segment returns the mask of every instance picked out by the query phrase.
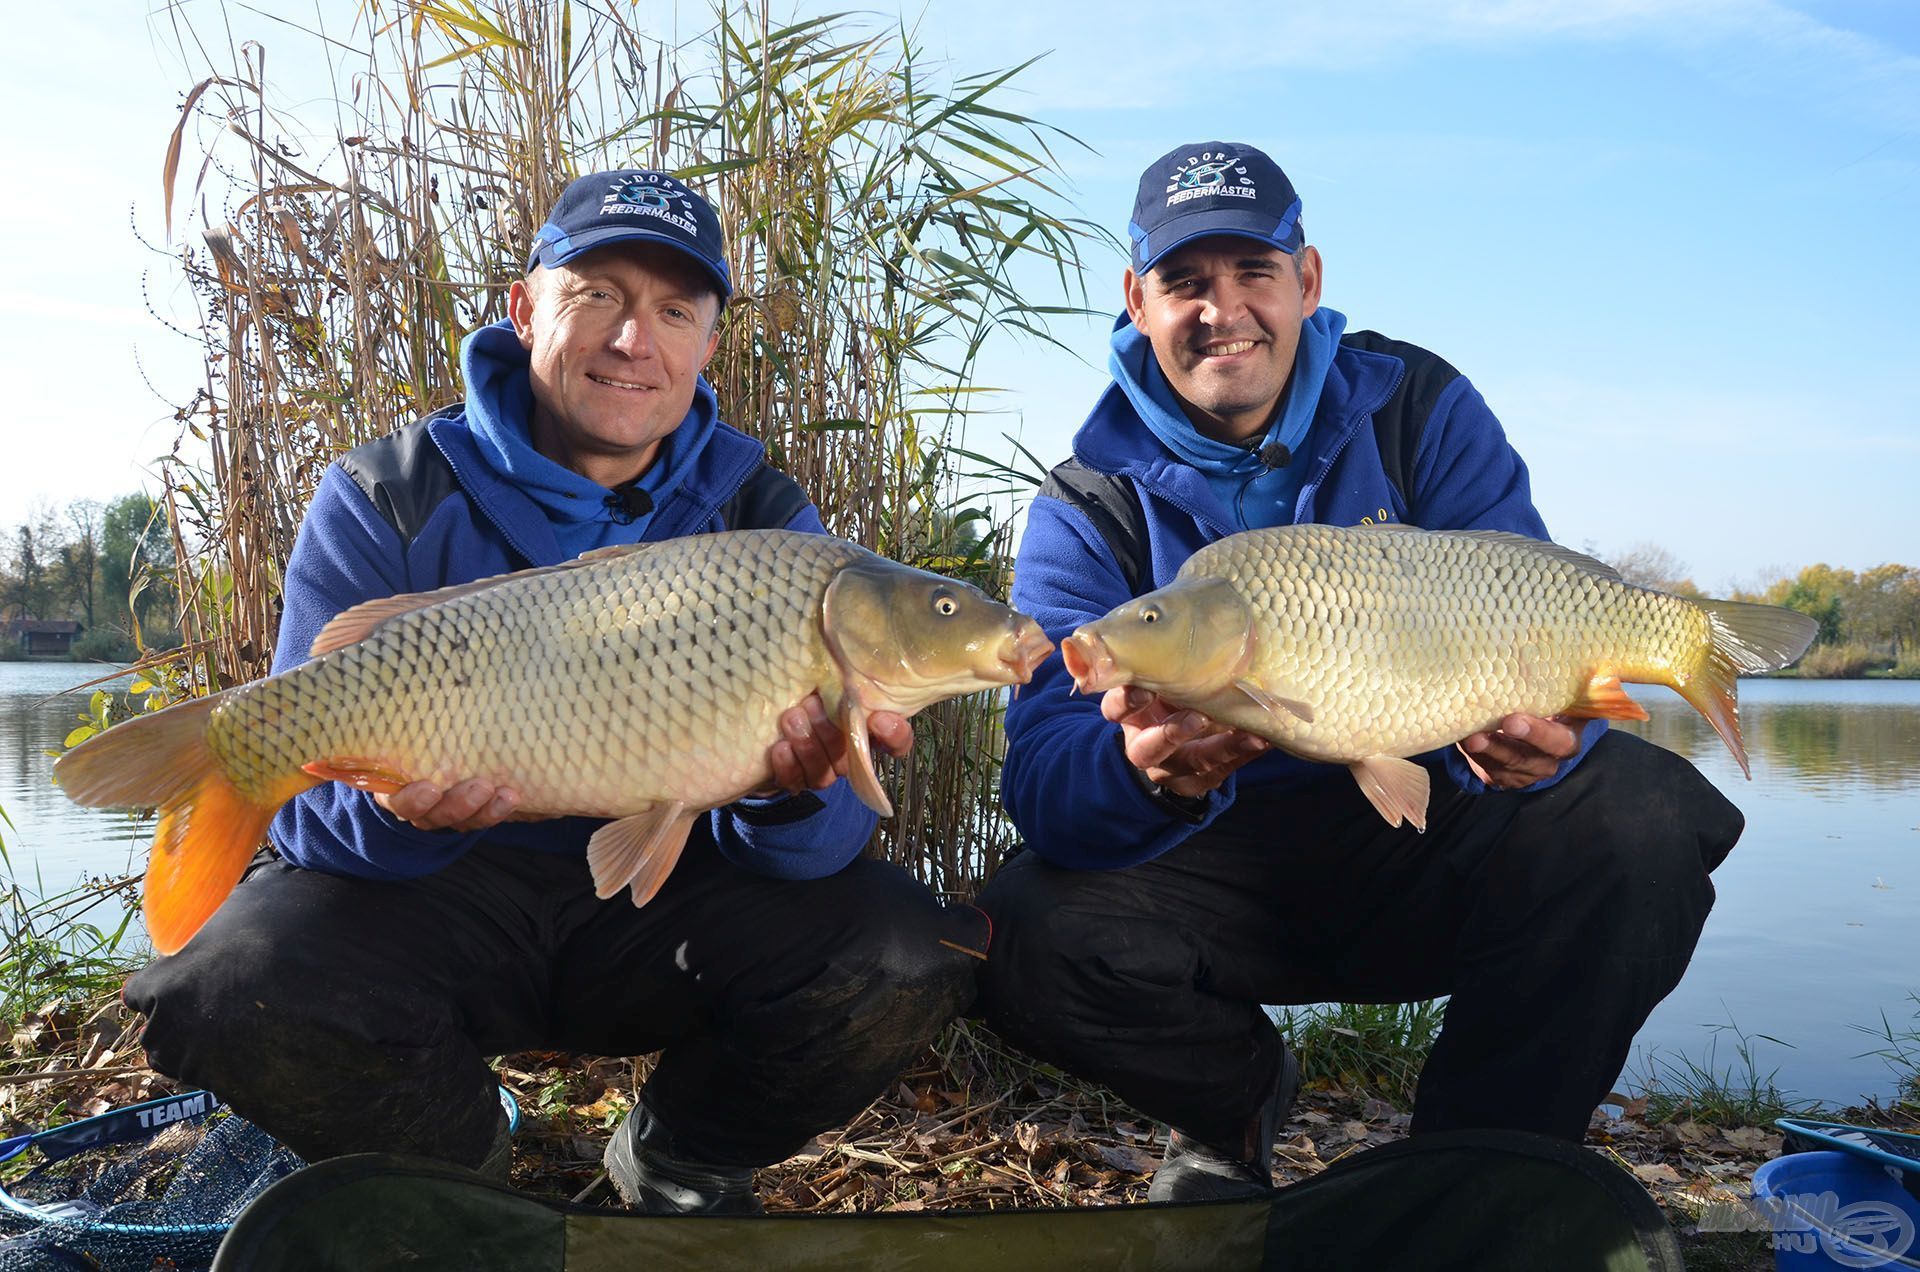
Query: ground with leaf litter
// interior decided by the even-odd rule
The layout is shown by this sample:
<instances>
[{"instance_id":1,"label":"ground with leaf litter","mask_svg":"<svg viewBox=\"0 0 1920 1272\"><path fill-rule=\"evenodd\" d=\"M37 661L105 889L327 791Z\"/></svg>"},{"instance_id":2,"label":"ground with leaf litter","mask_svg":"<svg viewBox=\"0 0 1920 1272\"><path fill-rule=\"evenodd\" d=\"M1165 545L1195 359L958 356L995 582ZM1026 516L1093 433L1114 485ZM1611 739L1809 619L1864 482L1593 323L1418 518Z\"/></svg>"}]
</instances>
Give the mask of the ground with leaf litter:
<instances>
[{"instance_id":1,"label":"ground with leaf litter","mask_svg":"<svg viewBox=\"0 0 1920 1272\"><path fill-rule=\"evenodd\" d=\"M874 1211L1107 1205L1141 1201L1165 1143L1165 1128L1142 1117L1104 1090L1017 1056L976 1023L955 1024L885 1093L843 1128L821 1134L790 1159L759 1172L758 1186L770 1212ZM1596 1111L1587 1145L1635 1175L1661 1204L1686 1243L1690 1267L1764 1270L1773 1266L1764 1233L1695 1231L1711 1207L1739 1207L1756 1168L1781 1150L1780 1133L1769 1127L1720 1127L1683 1119L1648 1125L1645 1101L1623 1098ZM514 1148L513 1183L531 1194L591 1204L618 1205L599 1166L602 1148L646 1076L647 1060L581 1060L559 1053L522 1053L502 1059L500 1078L520 1103L524 1120ZM71 1007L31 1013L10 1040L11 1056L0 1074L0 1137L86 1116L173 1091L177 1086L148 1069L135 1041L139 1020L111 1001L84 1015ZM1274 1167L1283 1184L1308 1178L1345 1158L1406 1136L1409 1115L1382 1100L1323 1085L1303 1091L1275 1147ZM1838 1118L1906 1130L1920 1129L1910 1108L1846 1109Z\"/></svg>"}]
</instances>

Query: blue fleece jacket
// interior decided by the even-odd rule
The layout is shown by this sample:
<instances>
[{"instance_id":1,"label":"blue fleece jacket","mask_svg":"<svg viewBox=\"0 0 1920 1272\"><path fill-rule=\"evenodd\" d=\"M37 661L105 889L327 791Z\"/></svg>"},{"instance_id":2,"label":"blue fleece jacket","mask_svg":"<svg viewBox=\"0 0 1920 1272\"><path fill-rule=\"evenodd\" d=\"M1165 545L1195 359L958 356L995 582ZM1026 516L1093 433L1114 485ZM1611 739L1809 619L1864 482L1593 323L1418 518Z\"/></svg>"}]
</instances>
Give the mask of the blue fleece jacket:
<instances>
[{"instance_id":1,"label":"blue fleece jacket","mask_svg":"<svg viewBox=\"0 0 1920 1272\"><path fill-rule=\"evenodd\" d=\"M1526 468L1479 393L1463 375L1452 379L1438 395L1422 428L1408 496L1403 502L1383 464L1370 421L1407 372L1402 357L1339 342L1326 369L1308 433L1290 466L1301 475L1288 523L1354 524L1392 520L1431 529L1486 528L1549 537L1531 501ZM1008 748L1002 774L1002 799L1028 846L1056 864L1086 868L1120 868L1157 857L1219 817L1245 788L1280 790L1313 780L1352 780L1343 767L1316 764L1275 751L1240 769L1207 798L1197 821L1147 792L1121 750L1121 728L1101 717L1098 698L1076 695L1060 658L1045 662L1007 710ZM1087 468L1132 479L1145 512L1151 576L1140 591L1163 585L1196 550L1244 526L1211 477L1161 440L1133 404L1146 390L1127 381L1127 363L1116 362L1117 377L1074 438L1074 456ZM1035 618L1056 643L1080 624L1101 616L1133 595L1102 536L1078 508L1044 495L1033 500L1016 562L1011 602ZM1451 746L1435 754L1462 790L1486 790ZM1604 722L1587 722L1580 753L1532 790L1551 785L1574 766L1604 730Z\"/></svg>"},{"instance_id":2,"label":"blue fleece jacket","mask_svg":"<svg viewBox=\"0 0 1920 1272\"><path fill-rule=\"evenodd\" d=\"M404 538L340 462L328 467L298 535L287 569L275 672L305 661L313 639L331 617L367 599L449 586L525 567L556 564L577 554L566 546L589 526L593 544L651 541L722 530L721 508L765 462L762 445L716 419L711 389L701 381L687 422L674 432L672 480L658 482L652 515L631 525L619 526L603 515L607 489L590 482L574 497L594 512L590 518L555 517L522 483L524 458L508 442L527 438L526 354L505 323L474 333L462 352L470 397L463 408L414 425L448 462L455 481L410 540ZM299 796L278 813L271 831L276 850L292 864L336 874L388 880L416 877L443 869L481 840L564 854L584 854L587 840L605 820L580 817L505 824L477 834L420 830L382 811L368 794L328 782ZM818 796L731 804L696 825L687 851L712 847L743 868L780 878L817 878L836 872L858 855L877 820L842 780ZM822 534L818 512L808 504L785 528ZM589 735L570 744L596 745Z\"/></svg>"}]
</instances>

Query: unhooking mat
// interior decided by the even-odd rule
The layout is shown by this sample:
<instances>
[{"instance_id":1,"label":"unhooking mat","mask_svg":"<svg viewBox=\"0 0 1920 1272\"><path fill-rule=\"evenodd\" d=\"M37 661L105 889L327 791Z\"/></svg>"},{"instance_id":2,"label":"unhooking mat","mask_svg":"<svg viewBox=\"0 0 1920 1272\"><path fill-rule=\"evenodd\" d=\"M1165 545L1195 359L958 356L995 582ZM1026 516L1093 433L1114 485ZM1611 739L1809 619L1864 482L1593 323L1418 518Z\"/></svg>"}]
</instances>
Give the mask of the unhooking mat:
<instances>
[{"instance_id":1,"label":"unhooking mat","mask_svg":"<svg viewBox=\"0 0 1920 1272\"><path fill-rule=\"evenodd\" d=\"M1634 1178L1583 1147L1518 1132L1462 1131L1430 1135L1367 1151L1263 1198L1230 1202L1029 1210L725 1217L656 1217L542 1201L441 1162L391 1155L343 1157L308 1167L272 1186L242 1214L221 1246L212 1272L384 1272L599 1272L687 1268L713 1272L877 1268L932 1272L1012 1272L1016 1269L1163 1270L1475 1269L1481 1272L1684 1272L1678 1242L1658 1207Z\"/></svg>"}]
</instances>

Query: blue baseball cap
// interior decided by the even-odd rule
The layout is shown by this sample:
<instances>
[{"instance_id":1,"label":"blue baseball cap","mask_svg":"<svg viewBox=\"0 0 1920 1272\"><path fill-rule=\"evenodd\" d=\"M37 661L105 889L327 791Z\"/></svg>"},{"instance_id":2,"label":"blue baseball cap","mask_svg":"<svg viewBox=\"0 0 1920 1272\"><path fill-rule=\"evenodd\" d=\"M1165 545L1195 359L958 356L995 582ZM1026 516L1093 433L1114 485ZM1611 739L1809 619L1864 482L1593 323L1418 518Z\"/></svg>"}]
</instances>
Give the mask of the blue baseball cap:
<instances>
[{"instance_id":1,"label":"blue baseball cap","mask_svg":"<svg viewBox=\"0 0 1920 1272\"><path fill-rule=\"evenodd\" d=\"M716 214L702 197L671 175L651 170L628 169L593 173L574 180L564 190L532 243L527 267L557 267L586 252L619 241L652 241L676 248L692 259L714 281L723 303L732 292L723 234Z\"/></svg>"},{"instance_id":2,"label":"blue baseball cap","mask_svg":"<svg viewBox=\"0 0 1920 1272\"><path fill-rule=\"evenodd\" d=\"M1168 253L1197 238L1214 235L1234 235L1254 239L1292 255L1302 245L1301 202L1287 176L1264 152L1243 143L1208 141L1176 148L1150 165L1142 175L1129 228L1134 273L1145 275Z\"/></svg>"}]
</instances>

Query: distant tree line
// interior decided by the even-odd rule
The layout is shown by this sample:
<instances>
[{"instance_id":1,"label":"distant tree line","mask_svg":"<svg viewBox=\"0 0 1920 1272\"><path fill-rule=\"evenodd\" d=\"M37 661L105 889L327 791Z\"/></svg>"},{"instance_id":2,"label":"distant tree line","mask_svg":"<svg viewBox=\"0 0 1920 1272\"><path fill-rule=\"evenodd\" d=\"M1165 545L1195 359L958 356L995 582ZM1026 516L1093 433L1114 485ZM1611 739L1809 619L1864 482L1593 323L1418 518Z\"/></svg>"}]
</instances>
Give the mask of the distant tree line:
<instances>
[{"instance_id":1,"label":"distant tree line","mask_svg":"<svg viewBox=\"0 0 1920 1272\"><path fill-rule=\"evenodd\" d=\"M1783 606L1807 615L1820 625L1814 646L1798 665L1802 675L1854 677L1881 670L1908 677L1920 677L1920 568L1890 562L1859 573L1821 563L1805 567L1792 576L1779 578L1753 591L1737 590L1728 598ZM1630 582L1697 598L1704 594L1687 575L1687 566L1657 544L1640 543L1608 560Z\"/></svg>"},{"instance_id":2,"label":"distant tree line","mask_svg":"<svg viewBox=\"0 0 1920 1272\"><path fill-rule=\"evenodd\" d=\"M83 628L72 647L75 658L126 660L135 656L139 646L166 647L177 642L174 591L175 551L169 527L149 496L131 493L106 503L86 498L58 508L44 504L8 532L0 544L0 620L71 620Z\"/></svg>"}]
</instances>

